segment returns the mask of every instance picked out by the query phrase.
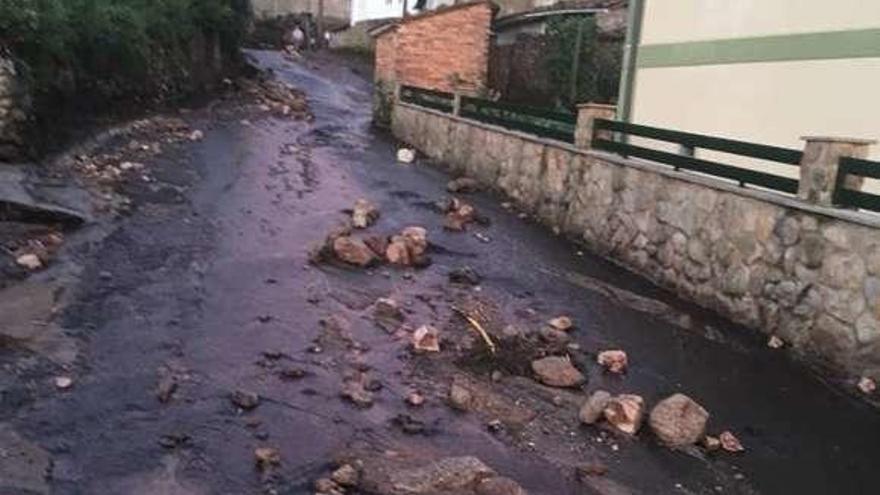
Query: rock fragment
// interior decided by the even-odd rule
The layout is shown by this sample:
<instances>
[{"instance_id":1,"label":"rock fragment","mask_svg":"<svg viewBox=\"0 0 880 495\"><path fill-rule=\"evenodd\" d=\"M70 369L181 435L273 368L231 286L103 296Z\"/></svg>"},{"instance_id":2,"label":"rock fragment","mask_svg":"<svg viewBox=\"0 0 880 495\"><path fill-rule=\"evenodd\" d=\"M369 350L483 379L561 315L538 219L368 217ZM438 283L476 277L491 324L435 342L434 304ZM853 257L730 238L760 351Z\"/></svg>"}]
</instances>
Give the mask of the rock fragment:
<instances>
[{"instance_id":1,"label":"rock fragment","mask_svg":"<svg viewBox=\"0 0 880 495\"><path fill-rule=\"evenodd\" d=\"M377 258L375 254L362 239L349 236L342 236L335 239L332 245L335 256L340 260L349 264L361 267L365 267L374 263Z\"/></svg>"},{"instance_id":2,"label":"rock fragment","mask_svg":"<svg viewBox=\"0 0 880 495\"><path fill-rule=\"evenodd\" d=\"M627 434L634 435L639 429L642 423L644 412L644 402L643 398L637 395L629 394L621 394L610 399L604 411L605 420L619 431Z\"/></svg>"},{"instance_id":3,"label":"rock fragment","mask_svg":"<svg viewBox=\"0 0 880 495\"><path fill-rule=\"evenodd\" d=\"M604 367L608 371L615 374L620 374L626 371L628 364L628 358L626 352L619 350L607 350L599 353L597 359L598 364Z\"/></svg>"},{"instance_id":4,"label":"rock fragment","mask_svg":"<svg viewBox=\"0 0 880 495\"><path fill-rule=\"evenodd\" d=\"M439 332L435 327L428 325L423 325L414 332L412 338L413 349L418 352L440 352L440 341Z\"/></svg>"},{"instance_id":5,"label":"rock fragment","mask_svg":"<svg viewBox=\"0 0 880 495\"><path fill-rule=\"evenodd\" d=\"M255 460L258 468L261 470L266 470L274 466L280 465L281 461L280 453L277 449L268 447L257 447L254 451Z\"/></svg>"},{"instance_id":6,"label":"rock fragment","mask_svg":"<svg viewBox=\"0 0 880 495\"><path fill-rule=\"evenodd\" d=\"M609 392L602 390L597 390L584 402L579 412L579 418L582 423L587 424L594 424L603 417L605 408L606 408L611 398L611 394Z\"/></svg>"},{"instance_id":7,"label":"rock fragment","mask_svg":"<svg viewBox=\"0 0 880 495\"><path fill-rule=\"evenodd\" d=\"M413 162L415 159L415 150L408 148L399 148L397 154L397 158L398 162L404 163L408 164Z\"/></svg>"},{"instance_id":8,"label":"rock fragment","mask_svg":"<svg viewBox=\"0 0 880 495\"><path fill-rule=\"evenodd\" d=\"M455 179L448 182L446 188L449 193L469 193L478 192L481 188L479 182L475 179L468 177L462 177Z\"/></svg>"},{"instance_id":9,"label":"rock fragment","mask_svg":"<svg viewBox=\"0 0 880 495\"><path fill-rule=\"evenodd\" d=\"M358 470L349 464L344 464L336 469L331 475L331 480L337 484L344 487L356 487L359 481L359 474Z\"/></svg>"},{"instance_id":10,"label":"rock fragment","mask_svg":"<svg viewBox=\"0 0 880 495\"><path fill-rule=\"evenodd\" d=\"M450 386L449 399L450 405L454 408L461 411L467 411L471 408L473 397L470 391L463 386L455 382Z\"/></svg>"},{"instance_id":11,"label":"rock fragment","mask_svg":"<svg viewBox=\"0 0 880 495\"><path fill-rule=\"evenodd\" d=\"M776 335L772 335L768 340L767 345L769 348L776 349L782 348L785 344L783 340Z\"/></svg>"},{"instance_id":12,"label":"rock fragment","mask_svg":"<svg viewBox=\"0 0 880 495\"><path fill-rule=\"evenodd\" d=\"M465 266L457 268L451 270L448 275L450 282L459 284L476 286L480 284L482 277L476 270L469 266Z\"/></svg>"},{"instance_id":13,"label":"rock fragment","mask_svg":"<svg viewBox=\"0 0 880 495\"><path fill-rule=\"evenodd\" d=\"M477 485L475 491L477 495L528 495L526 491L516 482L509 478L499 476L482 479Z\"/></svg>"},{"instance_id":14,"label":"rock fragment","mask_svg":"<svg viewBox=\"0 0 880 495\"><path fill-rule=\"evenodd\" d=\"M356 201L352 213L352 226L356 228L363 229L368 227L377 221L380 215L379 209L371 202L362 198Z\"/></svg>"},{"instance_id":15,"label":"rock fragment","mask_svg":"<svg viewBox=\"0 0 880 495\"><path fill-rule=\"evenodd\" d=\"M573 327L573 323L572 319L568 316L559 316L552 319L547 322L549 326L557 330L562 331L570 331Z\"/></svg>"},{"instance_id":16,"label":"rock fragment","mask_svg":"<svg viewBox=\"0 0 880 495\"><path fill-rule=\"evenodd\" d=\"M671 447L682 447L694 444L704 437L706 425L710 415L702 406L686 395L677 393L659 402L652 410L649 417L649 424L652 430L661 442Z\"/></svg>"},{"instance_id":17,"label":"rock fragment","mask_svg":"<svg viewBox=\"0 0 880 495\"><path fill-rule=\"evenodd\" d=\"M745 448L736 436L732 432L728 431L724 431L719 435L719 439L720 443L722 449L728 452L737 453L744 452Z\"/></svg>"},{"instance_id":18,"label":"rock fragment","mask_svg":"<svg viewBox=\"0 0 880 495\"><path fill-rule=\"evenodd\" d=\"M866 377L862 377L859 381L857 385L858 389L863 393L867 395L873 394L877 388L875 382L870 378Z\"/></svg>"},{"instance_id":19,"label":"rock fragment","mask_svg":"<svg viewBox=\"0 0 880 495\"><path fill-rule=\"evenodd\" d=\"M230 397L231 402L237 407L243 410L247 411L255 409L259 405L260 401L258 394L240 389L233 392Z\"/></svg>"},{"instance_id":20,"label":"rock fragment","mask_svg":"<svg viewBox=\"0 0 880 495\"><path fill-rule=\"evenodd\" d=\"M16 258L16 263L20 266L29 270L37 270L42 268L43 264L39 257L35 254L31 253L27 253L21 255Z\"/></svg>"},{"instance_id":21,"label":"rock fragment","mask_svg":"<svg viewBox=\"0 0 880 495\"><path fill-rule=\"evenodd\" d=\"M60 390L67 390L71 388L73 384L72 378L65 376L60 376L55 378L54 382L56 387Z\"/></svg>"},{"instance_id":22,"label":"rock fragment","mask_svg":"<svg viewBox=\"0 0 880 495\"><path fill-rule=\"evenodd\" d=\"M343 388L340 394L343 398L349 401L358 407L364 409L372 407L374 401L372 393L365 388L363 380L349 380L344 383Z\"/></svg>"},{"instance_id":23,"label":"rock fragment","mask_svg":"<svg viewBox=\"0 0 880 495\"><path fill-rule=\"evenodd\" d=\"M576 368L572 364L568 357L551 356L532 361L531 366L533 371L541 382L548 386L564 388L571 387L575 387L584 383L586 379L582 373Z\"/></svg>"}]
</instances>

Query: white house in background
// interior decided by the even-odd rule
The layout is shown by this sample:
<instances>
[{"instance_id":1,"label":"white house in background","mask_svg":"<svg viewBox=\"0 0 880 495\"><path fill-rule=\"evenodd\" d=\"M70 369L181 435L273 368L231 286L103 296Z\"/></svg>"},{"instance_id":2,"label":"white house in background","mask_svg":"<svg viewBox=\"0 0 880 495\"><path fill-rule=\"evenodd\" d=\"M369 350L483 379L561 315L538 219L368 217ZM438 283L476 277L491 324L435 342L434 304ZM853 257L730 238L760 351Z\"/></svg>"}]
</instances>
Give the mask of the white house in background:
<instances>
[{"instance_id":1,"label":"white house in background","mask_svg":"<svg viewBox=\"0 0 880 495\"><path fill-rule=\"evenodd\" d=\"M380 19L389 19L403 17L404 7L411 14L415 14L427 10L431 10L441 6L453 4L456 0L351 0L351 24L354 25L364 21Z\"/></svg>"}]
</instances>

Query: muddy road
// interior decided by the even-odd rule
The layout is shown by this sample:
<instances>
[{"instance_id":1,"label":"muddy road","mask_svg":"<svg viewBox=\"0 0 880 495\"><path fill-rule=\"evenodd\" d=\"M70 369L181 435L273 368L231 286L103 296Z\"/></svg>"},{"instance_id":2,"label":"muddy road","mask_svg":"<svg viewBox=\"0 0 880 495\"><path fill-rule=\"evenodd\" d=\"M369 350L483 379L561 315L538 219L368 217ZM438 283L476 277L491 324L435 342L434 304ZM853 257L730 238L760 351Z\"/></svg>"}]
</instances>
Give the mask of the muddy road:
<instances>
[{"instance_id":1,"label":"muddy road","mask_svg":"<svg viewBox=\"0 0 880 495\"><path fill-rule=\"evenodd\" d=\"M87 227L76 233L54 271L31 279L56 282L51 326L58 330L47 346L0 348L0 460L1 494L314 494L313 482L331 471L334 459L349 452L401 452L428 459L471 454L534 494L627 493L875 493L880 444L880 413L823 385L782 351L768 349L759 337L683 302L502 207L503 199L484 192L466 197L492 224L447 233L433 203L446 196L447 174L422 160L406 166L395 161L397 146L390 137L369 127L371 94L369 76L327 56L296 64L270 52L254 52L255 60L307 94L314 121L297 121L224 112L221 105L186 114L193 127L204 130L204 139L175 147L149 164L155 187L132 190L133 212L111 224ZM505 323L534 328L553 316L569 314L577 325L573 337L590 380L584 389L641 394L649 405L677 391L690 395L710 411L709 431L733 430L748 450L741 454L672 451L659 445L646 426L635 439L580 425L576 416L585 392L551 390L515 373L529 362L456 362L410 353L407 337L377 328L372 316L376 298L394 297L413 327L429 323L451 336L457 323L450 306L465 297L487 302ZM424 269L375 268L364 270L309 263L309 250L342 221L358 197L376 202L382 215L372 230L390 234L413 224L427 228L432 264ZM457 412L447 405L448 386L455 376L465 376L507 405L496 411ZM604 374L589 357L604 348L623 348L629 353L630 371L623 377ZM339 397L346 381L356 374L369 375L372 406L365 409ZM254 448L278 448L282 463L266 474L254 468ZM449 284L448 271L468 265L484 277L478 288ZM583 483L576 480L575 467L585 462L603 463L608 473ZM256 407L229 398L237 391L259 395ZM403 398L416 389L426 398L423 406L409 407ZM17 470L22 460L46 469L45 477ZM74 379L70 389L60 390L52 379L61 373ZM504 428L486 428L492 419L500 419Z\"/></svg>"}]
</instances>

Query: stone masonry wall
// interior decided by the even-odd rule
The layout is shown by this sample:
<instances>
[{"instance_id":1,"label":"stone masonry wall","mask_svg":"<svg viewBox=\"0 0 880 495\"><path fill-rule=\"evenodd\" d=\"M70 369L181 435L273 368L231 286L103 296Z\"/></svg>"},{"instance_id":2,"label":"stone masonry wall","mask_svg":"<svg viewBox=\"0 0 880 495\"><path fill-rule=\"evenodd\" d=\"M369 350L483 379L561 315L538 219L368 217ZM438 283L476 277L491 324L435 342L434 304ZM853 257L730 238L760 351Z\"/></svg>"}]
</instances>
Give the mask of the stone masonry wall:
<instances>
[{"instance_id":1,"label":"stone masonry wall","mask_svg":"<svg viewBox=\"0 0 880 495\"><path fill-rule=\"evenodd\" d=\"M744 190L717 180L674 171L665 167L578 148L400 103L394 106L393 134L450 168L452 174L466 174L508 195L523 209L536 215L542 222L683 296L745 325L779 337L809 361L853 377L866 376L880 380L880 221L865 215L813 206L800 206L797 200L752 190Z\"/></svg>"}]
</instances>

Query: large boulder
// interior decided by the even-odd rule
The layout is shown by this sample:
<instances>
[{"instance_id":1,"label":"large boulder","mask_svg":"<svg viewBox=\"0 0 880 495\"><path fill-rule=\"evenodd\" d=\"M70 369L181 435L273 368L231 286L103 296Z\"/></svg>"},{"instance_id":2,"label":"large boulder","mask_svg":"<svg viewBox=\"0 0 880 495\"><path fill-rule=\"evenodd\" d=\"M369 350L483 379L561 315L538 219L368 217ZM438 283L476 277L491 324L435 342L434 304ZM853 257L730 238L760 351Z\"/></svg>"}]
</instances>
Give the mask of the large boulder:
<instances>
[{"instance_id":1,"label":"large boulder","mask_svg":"<svg viewBox=\"0 0 880 495\"><path fill-rule=\"evenodd\" d=\"M565 388L570 387L575 387L583 384L586 380L585 376L576 368L572 364L568 357L552 356L536 360L531 363L532 370L541 382L548 386Z\"/></svg>"},{"instance_id":2,"label":"large boulder","mask_svg":"<svg viewBox=\"0 0 880 495\"><path fill-rule=\"evenodd\" d=\"M681 447L697 443L704 437L709 414L703 407L686 395L678 393L659 402L650 413L649 424L652 430L661 442L672 447Z\"/></svg>"}]
</instances>

